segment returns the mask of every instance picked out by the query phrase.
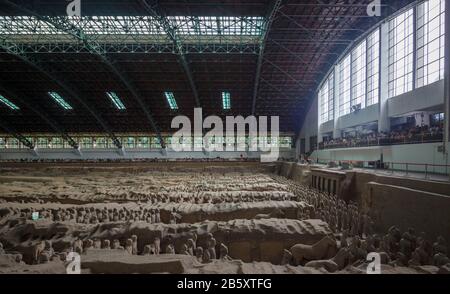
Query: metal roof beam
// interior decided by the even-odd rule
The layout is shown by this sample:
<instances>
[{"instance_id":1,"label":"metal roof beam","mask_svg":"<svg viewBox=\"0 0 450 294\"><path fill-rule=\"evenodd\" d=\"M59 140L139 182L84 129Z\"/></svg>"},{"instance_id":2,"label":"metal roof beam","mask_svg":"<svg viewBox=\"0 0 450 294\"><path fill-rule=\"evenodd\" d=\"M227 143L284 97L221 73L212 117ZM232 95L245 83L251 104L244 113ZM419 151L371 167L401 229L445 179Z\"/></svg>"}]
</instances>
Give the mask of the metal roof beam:
<instances>
[{"instance_id":1,"label":"metal roof beam","mask_svg":"<svg viewBox=\"0 0 450 294\"><path fill-rule=\"evenodd\" d=\"M32 15L43 21L44 21L51 25L57 29L65 32L82 42L89 52L90 53L98 56L101 60L121 81L125 85L127 89L138 103L141 109L144 113L152 128L160 140L162 148L165 148L165 144L158 127L149 108L142 98L129 79L122 73L119 70L107 56L103 50L103 46L87 36L81 28L68 21L68 17L64 16L51 17L47 16L42 16L30 10L24 8L7 0L2 0L0 1L14 8Z\"/></svg>"},{"instance_id":2,"label":"metal roof beam","mask_svg":"<svg viewBox=\"0 0 450 294\"><path fill-rule=\"evenodd\" d=\"M264 25L263 32L264 34L260 44L260 49L258 57L254 86L253 92L252 103L252 115L255 115L256 111L256 103L258 96L259 87L261 74L262 70L262 66L264 61L264 53L270 29L275 16L279 9L281 4L282 0L276 0L271 7L266 21Z\"/></svg>"},{"instance_id":3,"label":"metal roof beam","mask_svg":"<svg viewBox=\"0 0 450 294\"><path fill-rule=\"evenodd\" d=\"M195 99L196 106L201 108L201 103L199 95L194 79L192 72L187 61L186 55L185 55L182 42L179 38L175 30L169 20L164 16L162 14L157 12L156 4L152 5L148 4L146 0L139 0L144 8L150 15L156 19L173 43L176 51L178 55L180 62L187 77Z\"/></svg>"},{"instance_id":4,"label":"metal roof beam","mask_svg":"<svg viewBox=\"0 0 450 294\"><path fill-rule=\"evenodd\" d=\"M97 121L102 127L106 133L110 136L117 148L121 149L122 145L115 135L111 130L106 122L95 112L93 108L86 103L80 96L59 77L52 74L36 59L23 53L20 46L9 41L2 36L0 36L0 47L8 53L17 57L30 66L36 69L47 77L47 78L55 83L62 89L72 98L79 102Z\"/></svg>"},{"instance_id":5,"label":"metal roof beam","mask_svg":"<svg viewBox=\"0 0 450 294\"><path fill-rule=\"evenodd\" d=\"M261 82L262 82L268 86L276 92L280 94L284 97L291 100L293 99L293 97L288 95L285 91L283 91L274 85L263 78L261 76Z\"/></svg>"},{"instance_id":6,"label":"metal roof beam","mask_svg":"<svg viewBox=\"0 0 450 294\"><path fill-rule=\"evenodd\" d=\"M21 134L12 129L4 120L0 118L0 127L2 128L8 133L18 140L25 146L31 150L34 150L35 148L34 144Z\"/></svg>"},{"instance_id":7,"label":"metal roof beam","mask_svg":"<svg viewBox=\"0 0 450 294\"><path fill-rule=\"evenodd\" d=\"M0 91L14 98L15 100L24 105L40 117L55 131L60 134L65 141L73 148L78 150L79 146L77 142L55 121L39 107L37 105L33 105L20 98L17 94L8 90L1 85L0 86Z\"/></svg>"}]
</instances>

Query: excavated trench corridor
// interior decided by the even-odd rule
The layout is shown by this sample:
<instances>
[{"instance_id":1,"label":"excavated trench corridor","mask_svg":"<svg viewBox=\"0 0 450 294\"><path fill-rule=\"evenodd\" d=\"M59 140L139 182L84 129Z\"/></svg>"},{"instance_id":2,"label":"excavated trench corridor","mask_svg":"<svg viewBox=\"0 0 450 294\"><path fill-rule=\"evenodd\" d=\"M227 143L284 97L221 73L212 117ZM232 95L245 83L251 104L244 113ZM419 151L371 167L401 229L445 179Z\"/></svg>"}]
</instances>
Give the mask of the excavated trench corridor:
<instances>
[{"instance_id":1,"label":"excavated trench corridor","mask_svg":"<svg viewBox=\"0 0 450 294\"><path fill-rule=\"evenodd\" d=\"M439 270L432 257L415 256L415 249L402 259L396 255L405 248L394 248L396 244L417 238L412 231L407 237L394 228L388 232L375 232L370 216L362 213L356 203L347 203L333 195L321 192L275 174L273 166L223 166L197 167L180 165L171 169L115 167L69 167L4 169L0 176L0 240L3 248L0 254L1 272L21 272L58 273L66 271L66 255L73 251L81 254L82 271L88 273L298 273L366 272L365 258L370 251L383 253L386 270L403 273L426 271L411 266L418 258L419 266L433 264ZM307 253L298 253L298 244L307 248Z\"/></svg>"}]
</instances>

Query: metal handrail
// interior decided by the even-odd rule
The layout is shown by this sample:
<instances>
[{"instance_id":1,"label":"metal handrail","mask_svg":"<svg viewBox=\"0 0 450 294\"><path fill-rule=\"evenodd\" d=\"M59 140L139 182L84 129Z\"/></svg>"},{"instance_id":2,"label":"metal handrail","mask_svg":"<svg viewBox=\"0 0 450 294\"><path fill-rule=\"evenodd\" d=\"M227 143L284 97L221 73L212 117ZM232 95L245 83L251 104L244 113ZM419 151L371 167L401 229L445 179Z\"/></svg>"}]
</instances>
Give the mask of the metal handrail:
<instances>
[{"instance_id":1,"label":"metal handrail","mask_svg":"<svg viewBox=\"0 0 450 294\"><path fill-rule=\"evenodd\" d=\"M363 169L368 169L384 171L391 171L393 175L393 173L397 171L406 172L406 176L410 173L422 173L425 175L425 179L427 179L432 175L450 175L450 165L444 164L417 163L407 162L382 162L378 160L371 161L353 160L326 160L318 158L311 158L317 163L326 164L330 162L336 162L345 163L362 163ZM416 170L412 170L411 167L423 167L423 171ZM445 172L436 172L436 168L443 170ZM404 169L401 168L404 167Z\"/></svg>"}]
</instances>

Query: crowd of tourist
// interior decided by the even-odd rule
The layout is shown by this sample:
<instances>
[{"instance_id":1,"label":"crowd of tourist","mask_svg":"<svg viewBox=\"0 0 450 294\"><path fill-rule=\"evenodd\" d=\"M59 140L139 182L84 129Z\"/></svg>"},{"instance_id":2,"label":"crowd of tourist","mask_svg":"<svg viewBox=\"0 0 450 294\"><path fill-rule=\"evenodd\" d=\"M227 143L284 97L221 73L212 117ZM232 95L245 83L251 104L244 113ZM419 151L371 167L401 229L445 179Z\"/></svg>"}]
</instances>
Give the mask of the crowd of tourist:
<instances>
[{"instance_id":1,"label":"crowd of tourist","mask_svg":"<svg viewBox=\"0 0 450 294\"><path fill-rule=\"evenodd\" d=\"M329 149L342 148L357 147L380 146L386 145L409 144L423 143L440 142L443 140L444 133L444 129L443 125L429 127L428 125L422 127L418 126L411 128L401 128L388 133L384 132L379 132L373 131L365 134L359 133L348 135L342 138L325 140L325 141L319 144L319 149Z\"/></svg>"},{"instance_id":2,"label":"crowd of tourist","mask_svg":"<svg viewBox=\"0 0 450 294\"><path fill-rule=\"evenodd\" d=\"M215 158L131 158L133 159L126 158L122 158L114 159L110 158L100 159L86 159L82 158L78 159L57 159L35 158L11 159L1 159L0 157L0 162L9 162L14 163L18 162L27 163L142 163L165 162L236 162L240 161L251 162L258 162L260 158L251 158L243 156L239 158L223 158L219 157ZM279 161L288 160L287 158L280 158Z\"/></svg>"}]
</instances>

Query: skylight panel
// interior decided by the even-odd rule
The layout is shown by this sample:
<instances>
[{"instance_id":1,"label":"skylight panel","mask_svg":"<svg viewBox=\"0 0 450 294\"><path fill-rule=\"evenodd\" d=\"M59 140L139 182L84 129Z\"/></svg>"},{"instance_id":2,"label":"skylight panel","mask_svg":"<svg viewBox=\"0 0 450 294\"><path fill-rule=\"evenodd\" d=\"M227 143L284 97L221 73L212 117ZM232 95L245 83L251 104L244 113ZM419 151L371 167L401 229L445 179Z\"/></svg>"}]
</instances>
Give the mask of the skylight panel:
<instances>
[{"instance_id":1,"label":"skylight panel","mask_svg":"<svg viewBox=\"0 0 450 294\"><path fill-rule=\"evenodd\" d=\"M178 108L178 106L174 96L173 92L165 92L165 96L169 105L170 109L175 110L179 109Z\"/></svg>"},{"instance_id":2,"label":"skylight panel","mask_svg":"<svg viewBox=\"0 0 450 294\"><path fill-rule=\"evenodd\" d=\"M204 17L200 17L199 20L200 26L200 31L202 35L216 35L220 33L218 33L217 22L216 17L211 17L208 16Z\"/></svg>"},{"instance_id":3,"label":"skylight panel","mask_svg":"<svg viewBox=\"0 0 450 294\"><path fill-rule=\"evenodd\" d=\"M229 92L222 92L223 109L226 110L230 110L231 108L231 96Z\"/></svg>"},{"instance_id":4,"label":"skylight panel","mask_svg":"<svg viewBox=\"0 0 450 294\"><path fill-rule=\"evenodd\" d=\"M71 110L73 109L71 105L66 102L57 92L48 92L48 95L58 104L65 110Z\"/></svg>"},{"instance_id":5,"label":"skylight panel","mask_svg":"<svg viewBox=\"0 0 450 294\"><path fill-rule=\"evenodd\" d=\"M125 110L126 108L121 100L115 92L106 92L107 95L113 103L118 110Z\"/></svg>"},{"instance_id":6,"label":"skylight panel","mask_svg":"<svg viewBox=\"0 0 450 294\"><path fill-rule=\"evenodd\" d=\"M6 98L4 96L0 95L0 102L1 102L5 105L12 110L19 110L20 108Z\"/></svg>"}]
</instances>

